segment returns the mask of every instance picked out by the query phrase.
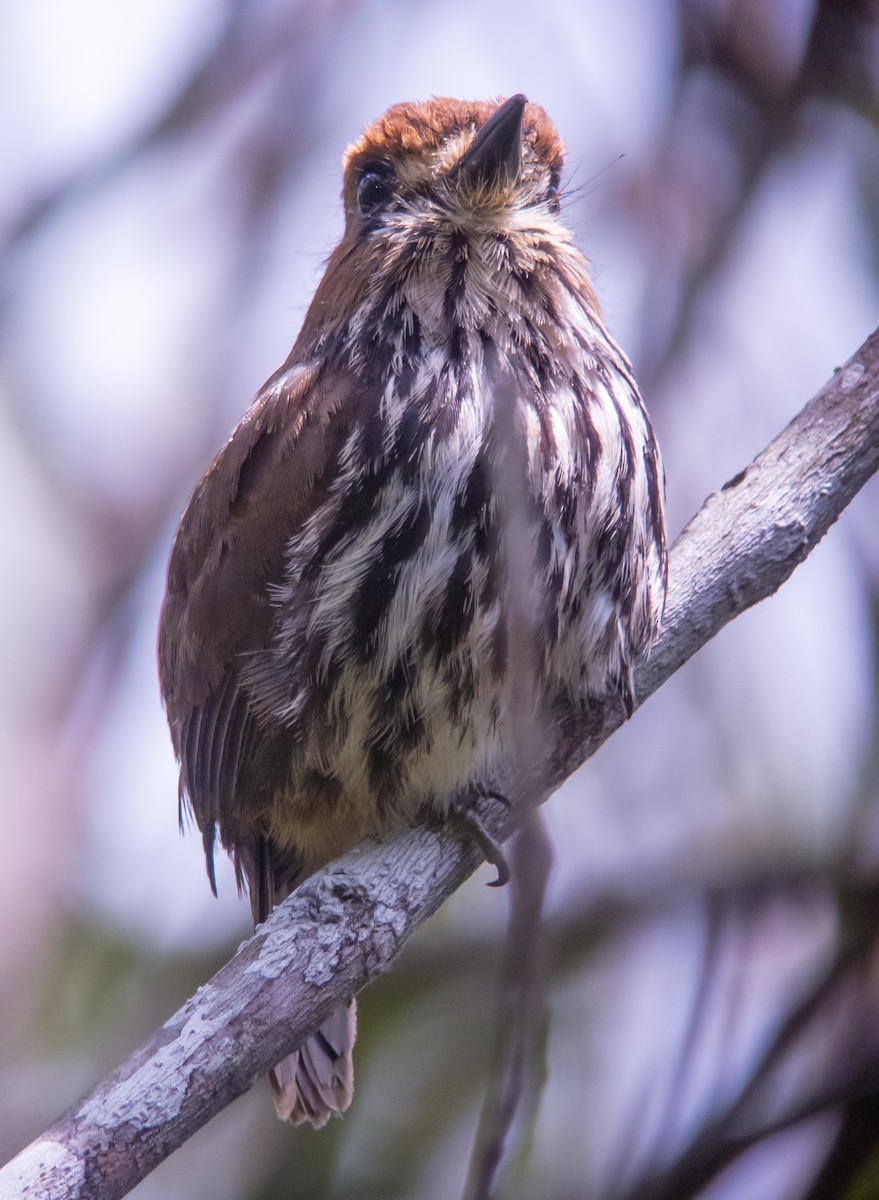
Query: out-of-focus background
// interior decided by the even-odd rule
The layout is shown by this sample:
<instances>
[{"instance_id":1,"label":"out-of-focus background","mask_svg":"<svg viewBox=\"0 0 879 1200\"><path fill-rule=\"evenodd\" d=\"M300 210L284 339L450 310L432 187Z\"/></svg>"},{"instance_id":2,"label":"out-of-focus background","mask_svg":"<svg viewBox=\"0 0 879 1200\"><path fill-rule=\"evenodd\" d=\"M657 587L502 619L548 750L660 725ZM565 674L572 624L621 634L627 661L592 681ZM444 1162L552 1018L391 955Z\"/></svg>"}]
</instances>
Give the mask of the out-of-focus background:
<instances>
[{"instance_id":1,"label":"out-of-focus background","mask_svg":"<svg viewBox=\"0 0 879 1200\"><path fill-rule=\"evenodd\" d=\"M339 229L339 159L344 146L391 103L438 94L483 98L523 91L547 108L568 142L569 219L590 258L609 325L633 359L665 453L671 533L766 443L876 326L879 302L879 14L872 0L541 0L424 0L36 0L0 6L0 764L0 1161L5 1161L127 1054L227 958L250 927L227 867L212 899L197 838L177 834L176 775L155 678L154 641L170 539L190 489L260 384L285 357ZM692 1180L652 1192L685 1155L731 1128L744 1152L717 1154L700 1178L712 1198L854 1197L879 1126L870 1082L829 1108L821 1085L849 1062L833 1038L848 1027L852 1063L879 1022L867 967L853 983L841 965L872 911L879 789L876 638L879 603L879 490L874 480L779 595L737 621L664 688L546 807L556 851L547 904L545 1020L538 1031L545 1078L532 1078L499 1195L510 1197L690 1196ZM355 1105L321 1134L281 1127L263 1086L237 1101L134 1191L139 1200L438 1199L460 1195L486 1082L508 901L484 869L419 933L394 972L362 996Z\"/></svg>"}]
</instances>

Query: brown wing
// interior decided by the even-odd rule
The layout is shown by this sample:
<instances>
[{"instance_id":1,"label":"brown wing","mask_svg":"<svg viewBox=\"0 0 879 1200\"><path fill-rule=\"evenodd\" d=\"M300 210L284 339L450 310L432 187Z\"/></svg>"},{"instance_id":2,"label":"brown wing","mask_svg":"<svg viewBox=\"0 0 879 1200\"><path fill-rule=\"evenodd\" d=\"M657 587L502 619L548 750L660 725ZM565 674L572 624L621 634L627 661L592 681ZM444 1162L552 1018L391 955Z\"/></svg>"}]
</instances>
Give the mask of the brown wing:
<instances>
[{"instance_id":1,"label":"brown wing","mask_svg":"<svg viewBox=\"0 0 879 1200\"><path fill-rule=\"evenodd\" d=\"M274 860L254 832L254 817L260 806L258 758L261 770L271 757L271 748L252 711L239 673L244 656L267 645L274 625L269 587L282 579L285 546L332 480L338 454L351 423L359 392L355 380L306 364L282 372L267 383L199 484L184 513L171 555L159 632L159 674L174 745L180 764L181 821L188 807L203 835L209 877L215 892L213 853L216 830L235 858L239 877L248 876L256 920L264 919L273 904L276 875L293 872L292 865Z\"/></svg>"}]
</instances>

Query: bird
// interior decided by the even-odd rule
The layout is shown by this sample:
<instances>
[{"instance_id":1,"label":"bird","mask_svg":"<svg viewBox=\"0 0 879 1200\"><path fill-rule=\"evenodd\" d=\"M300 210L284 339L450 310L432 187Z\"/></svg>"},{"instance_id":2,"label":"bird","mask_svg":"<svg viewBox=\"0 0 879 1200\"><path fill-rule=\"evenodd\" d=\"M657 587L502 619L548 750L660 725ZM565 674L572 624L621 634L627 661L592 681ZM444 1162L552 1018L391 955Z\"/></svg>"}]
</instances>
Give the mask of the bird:
<instances>
[{"instance_id":1,"label":"bird","mask_svg":"<svg viewBox=\"0 0 879 1200\"><path fill-rule=\"evenodd\" d=\"M331 254L288 358L260 390L197 486L183 514L170 556L158 640L160 684L179 768L180 821L193 818L201 832L212 890L216 841L229 853L258 923L309 875L369 837L385 837L423 820L448 821L477 842L505 879L504 855L474 814L480 797L503 797L501 782L522 763L548 753L565 719L615 695L632 714L633 664L656 637L665 601L667 572L663 469L657 442L629 362L607 329L585 259L562 215L564 144L544 109L519 93L504 100L468 101L440 97L395 105L363 131L343 155L344 236ZM269 1076L279 1117L318 1128L352 1102L355 1013L353 998Z\"/></svg>"}]
</instances>

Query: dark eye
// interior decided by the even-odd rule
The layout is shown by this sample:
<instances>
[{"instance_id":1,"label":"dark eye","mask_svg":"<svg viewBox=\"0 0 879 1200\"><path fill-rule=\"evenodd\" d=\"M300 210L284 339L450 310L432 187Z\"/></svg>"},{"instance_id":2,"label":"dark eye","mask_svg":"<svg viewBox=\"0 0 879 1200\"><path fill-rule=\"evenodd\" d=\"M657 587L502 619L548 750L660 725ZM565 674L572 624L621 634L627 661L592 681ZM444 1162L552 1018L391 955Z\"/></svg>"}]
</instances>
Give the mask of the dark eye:
<instances>
[{"instance_id":1,"label":"dark eye","mask_svg":"<svg viewBox=\"0 0 879 1200\"><path fill-rule=\"evenodd\" d=\"M360 213L365 216L373 215L383 208L391 198L395 181L393 169L389 163L379 160L362 165L357 182L357 203Z\"/></svg>"}]
</instances>

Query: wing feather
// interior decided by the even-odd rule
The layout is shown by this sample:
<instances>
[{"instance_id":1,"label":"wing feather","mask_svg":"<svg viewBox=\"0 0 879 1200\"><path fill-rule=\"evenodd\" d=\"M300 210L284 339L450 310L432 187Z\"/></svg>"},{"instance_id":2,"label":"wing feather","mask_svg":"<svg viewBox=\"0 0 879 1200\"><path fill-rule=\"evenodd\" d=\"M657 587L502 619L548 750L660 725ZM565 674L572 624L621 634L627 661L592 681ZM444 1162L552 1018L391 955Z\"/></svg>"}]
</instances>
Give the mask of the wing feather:
<instances>
[{"instance_id":1,"label":"wing feather","mask_svg":"<svg viewBox=\"0 0 879 1200\"><path fill-rule=\"evenodd\" d=\"M248 865L260 878L259 910L269 901L266 879L272 873L256 851L252 819L267 802L265 786L253 764L260 745L273 737L257 717L241 669L248 656L267 646L275 629L270 587L282 580L286 544L329 487L335 463L364 392L355 379L309 365L293 365L268 381L200 482L184 513L171 555L159 633L160 681L180 770L181 819L190 811L202 833L209 879L216 892L213 857L216 832L239 863L239 874L249 875Z\"/></svg>"}]
</instances>

